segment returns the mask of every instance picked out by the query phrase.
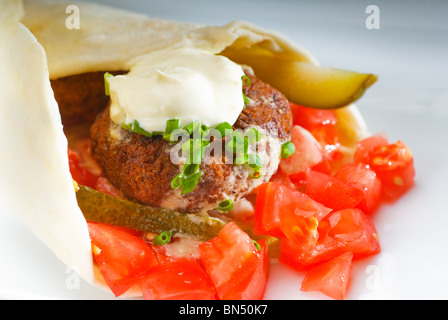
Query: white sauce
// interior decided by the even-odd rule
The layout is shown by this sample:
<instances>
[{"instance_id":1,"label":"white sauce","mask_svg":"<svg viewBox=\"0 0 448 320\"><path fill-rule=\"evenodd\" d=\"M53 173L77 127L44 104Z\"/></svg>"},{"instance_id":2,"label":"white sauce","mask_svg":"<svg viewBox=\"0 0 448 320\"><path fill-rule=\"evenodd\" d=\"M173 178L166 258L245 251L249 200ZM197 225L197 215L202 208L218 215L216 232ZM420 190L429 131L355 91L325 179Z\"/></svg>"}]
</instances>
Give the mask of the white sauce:
<instances>
[{"instance_id":1,"label":"white sauce","mask_svg":"<svg viewBox=\"0 0 448 320\"><path fill-rule=\"evenodd\" d=\"M140 57L136 60L128 74L115 76L108 79L111 98L111 105L110 114L113 121L118 124L124 123L128 124L137 120L140 126L148 132L164 131L167 119L180 119L180 125L183 126L193 121L199 121L209 127L213 127L225 121L231 124L235 123L244 106L244 100L242 94L242 77L244 73L241 67L223 56L215 55L203 50L186 47L156 51Z\"/></svg>"}]
</instances>

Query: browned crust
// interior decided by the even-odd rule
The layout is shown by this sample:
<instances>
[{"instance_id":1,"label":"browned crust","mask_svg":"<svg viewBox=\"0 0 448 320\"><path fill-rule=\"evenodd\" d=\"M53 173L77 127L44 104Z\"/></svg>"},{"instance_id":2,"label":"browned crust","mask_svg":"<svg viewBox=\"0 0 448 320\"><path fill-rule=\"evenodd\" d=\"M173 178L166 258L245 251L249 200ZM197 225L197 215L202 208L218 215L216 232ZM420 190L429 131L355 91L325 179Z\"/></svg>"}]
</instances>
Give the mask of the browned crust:
<instances>
[{"instance_id":1,"label":"browned crust","mask_svg":"<svg viewBox=\"0 0 448 320\"><path fill-rule=\"evenodd\" d=\"M65 77L57 79L51 80L51 84L55 98L58 103L62 121L65 127L85 123L92 123L98 114L105 109L109 101L109 97L105 95L104 78L104 72L91 72L82 74ZM118 72L112 72L112 74L124 74L123 70Z\"/></svg>"}]
</instances>

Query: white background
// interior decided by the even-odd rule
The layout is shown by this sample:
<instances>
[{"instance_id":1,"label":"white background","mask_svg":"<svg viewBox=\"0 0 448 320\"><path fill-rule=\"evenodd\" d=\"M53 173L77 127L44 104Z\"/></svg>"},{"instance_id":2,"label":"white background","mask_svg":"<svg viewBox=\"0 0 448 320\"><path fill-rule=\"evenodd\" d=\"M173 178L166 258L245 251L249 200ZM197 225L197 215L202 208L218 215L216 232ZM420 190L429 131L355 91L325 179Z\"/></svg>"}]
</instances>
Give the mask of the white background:
<instances>
[{"instance_id":1,"label":"white background","mask_svg":"<svg viewBox=\"0 0 448 320\"><path fill-rule=\"evenodd\" d=\"M380 79L357 103L372 133L385 131L391 141L402 139L414 153L417 174L415 187L393 206L383 206L373 217L382 243L382 254L355 263L347 299L448 299L448 141L448 1L263 1L257 0L207 1L203 0L185 1L99 1L113 4L155 17L181 21L219 25L238 19L247 20L267 29L272 29L284 34L313 53L322 65L378 74ZM13 299L108 299L113 297L100 289L92 287L82 280L73 282L73 275L15 216L0 210L0 298ZM278 264L273 264L265 298L270 299L327 299L322 294L299 292L302 275ZM376 4L380 10L380 30L368 30L365 25L367 5Z\"/></svg>"}]
</instances>

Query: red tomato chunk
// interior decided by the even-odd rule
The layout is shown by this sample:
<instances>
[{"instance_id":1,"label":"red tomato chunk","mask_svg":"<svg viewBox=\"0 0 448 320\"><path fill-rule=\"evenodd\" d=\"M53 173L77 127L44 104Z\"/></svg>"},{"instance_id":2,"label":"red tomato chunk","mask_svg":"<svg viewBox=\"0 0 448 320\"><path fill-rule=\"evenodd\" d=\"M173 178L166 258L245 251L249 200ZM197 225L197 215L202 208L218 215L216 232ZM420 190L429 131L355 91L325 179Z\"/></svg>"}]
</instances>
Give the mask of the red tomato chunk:
<instances>
[{"instance_id":1,"label":"red tomato chunk","mask_svg":"<svg viewBox=\"0 0 448 320\"><path fill-rule=\"evenodd\" d=\"M92 250L94 257L99 267L99 270L108 286L117 297L121 295L136 283L146 274L151 267L157 265L158 261L155 255L149 246L140 238L128 232L121 229L103 224L88 222L88 227L93 247Z\"/></svg>"},{"instance_id":2,"label":"red tomato chunk","mask_svg":"<svg viewBox=\"0 0 448 320\"><path fill-rule=\"evenodd\" d=\"M332 110L325 110L309 108L292 103L290 105L293 115L293 124L298 125L310 131L313 136L324 145L339 145L339 139L336 126L337 120L336 113Z\"/></svg>"},{"instance_id":3,"label":"red tomato chunk","mask_svg":"<svg viewBox=\"0 0 448 320\"><path fill-rule=\"evenodd\" d=\"M363 163L368 164L371 169L375 172L382 183L382 190L383 198L387 201L395 201L414 185L415 168L412 154L408 147L401 141L389 144L384 136L379 135L375 135L359 142L354 157L356 163Z\"/></svg>"},{"instance_id":4,"label":"red tomato chunk","mask_svg":"<svg viewBox=\"0 0 448 320\"><path fill-rule=\"evenodd\" d=\"M353 187L360 189L365 195L357 206L359 208L366 214L372 214L381 202L381 182L374 171L367 165L360 163L358 164L348 164L341 167L335 175L335 178Z\"/></svg>"},{"instance_id":5,"label":"red tomato chunk","mask_svg":"<svg viewBox=\"0 0 448 320\"><path fill-rule=\"evenodd\" d=\"M294 189L289 188L277 182L268 182L259 187L257 195L255 211L255 220L254 233L262 235L270 235L278 237L282 237L286 234L291 234L295 232L291 228L298 228L300 222L306 223L303 219L313 218L319 221L332 210L315 201L308 196Z\"/></svg>"},{"instance_id":6,"label":"red tomato chunk","mask_svg":"<svg viewBox=\"0 0 448 320\"><path fill-rule=\"evenodd\" d=\"M86 168L80 164L80 159L79 155L70 149L68 149L69 167L72 178L78 183L82 185L87 186L91 188L95 188L99 176L93 173L87 168Z\"/></svg>"},{"instance_id":7,"label":"red tomato chunk","mask_svg":"<svg viewBox=\"0 0 448 320\"><path fill-rule=\"evenodd\" d=\"M179 259L177 260L161 263L150 270L147 276L145 276L141 282L141 287L144 299L151 300L214 300L216 295L214 286L207 274L202 267L196 260L188 259Z\"/></svg>"},{"instance_id":8,"label":"red tomato chunk","mask_svg":"<svg viewBox=\"0 0 448 320\"><path fill-rule=\"evenodd\" d=\"M319 291L334 299L341 300L345 297L349 283L352 264L353 253L347 252L336 257L309 270L301 284L301 291Z\"/></svg>"},{"instance_id":9,"label":"red tomato chunk","mask_svg":"<svg viewBox=\"0 0 448 320\"><path fill-rule=\"evenodd\" d=\"M339 210L356 207L365 196L364 192L355 186L348 184L330 175L310 170L307 174L306 194L316 201L321 203L326 206L335 210Z\"/></svg>"},{"instance_id":10,"label":"red tomato chunk","mask_svg":"<svg viewBox=\"0 0 448 320\"><path fill-rule=\"evenodd\" d=\"M234 222L230 222L219 232L218 236L208 241L201 244L199 248L201 261L205 269L215 286L219 298L223 300L243 300L262 299L264 294L269 270L267 247L261 242L262 248L258 250L248 235L237 226Z\"/></svg>"},{"instance_id":11,"label":"red tomato chunk","mask_svg":"<svg viewBox=\"0 0 448 320\"><path fill-rule=\"evenodd\" d=\"M281 238L281 247L279 260L285 264L299 271L307 269L315 265L329 260L345 252L352 252L355 258L359 258L380 253L380 245L378 235L374 225L368 216L358 209L348 209L340 211L332 212L320 221L317 230L319 236L317 241L313 247L307 244L294 242L286 238Z\"/></svg>"}]
</instances>

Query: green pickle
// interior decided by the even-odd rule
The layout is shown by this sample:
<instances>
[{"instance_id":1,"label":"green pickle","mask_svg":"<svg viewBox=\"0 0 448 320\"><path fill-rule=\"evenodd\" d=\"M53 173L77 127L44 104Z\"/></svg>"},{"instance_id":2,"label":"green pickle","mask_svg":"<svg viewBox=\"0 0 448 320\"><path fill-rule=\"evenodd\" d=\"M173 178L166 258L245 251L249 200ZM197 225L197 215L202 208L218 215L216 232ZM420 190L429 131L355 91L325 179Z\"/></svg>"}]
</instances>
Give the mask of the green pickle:
<instances>
[{"instance_id":1,"label":"green pickle","mask_svg":"<svg viewBox=\"0 0 448 320\"><path fill-rule=\"evenodd\" d=\"M102 193L85 186L80 186L79 190L76 193L78 204L86 220L94 222L100 222L116 226L121 226L131 228L140 231L149 232L157 234L168 230L173 232L177 236L182 236L203 241L208 240L218 235L219 232L226 223L218 218L178 212L172 210L147 206L130 201L116 198L107 194Z\"/></svg>"},{"instance_id":2,"label":"green pickle","mask_svg":"<svg viewBox=\"0 0 448 320\"><path fill-rule=\"evenodd\" d=\"M159 234L165 231L171 231L175 236L193 239L203 241L209 240L217 236L220 230L224 227L227 222L215 217L184 213L178 212L173 210L153 207L114 197L104 193L99 192L86 186L79 185L79 189L76 194L78 204L84 216L88 221L105 223L110 225L126 227L140 231ZM235 221L252 239L257 240L265 239L269 249L269 255L273 258L278 258L280 240L276 237L256 235L253 233L251 225L240 221Z\"/></svg>"}]
</instances>

